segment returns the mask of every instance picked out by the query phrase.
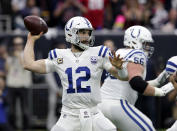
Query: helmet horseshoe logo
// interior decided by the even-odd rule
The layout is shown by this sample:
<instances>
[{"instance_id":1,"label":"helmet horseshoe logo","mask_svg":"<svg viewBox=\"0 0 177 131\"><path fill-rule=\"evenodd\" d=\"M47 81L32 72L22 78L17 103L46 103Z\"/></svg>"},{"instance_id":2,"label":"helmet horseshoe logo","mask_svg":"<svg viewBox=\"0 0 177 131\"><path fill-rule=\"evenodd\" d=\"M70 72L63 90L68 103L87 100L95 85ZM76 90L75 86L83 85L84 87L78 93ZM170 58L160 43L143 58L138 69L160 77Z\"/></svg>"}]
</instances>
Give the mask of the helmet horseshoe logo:
<instances>
[{"instance_id":1,"label":"helmet horseshoe logo","mask_svg":"<svg viewBox=\"0 0 177 131\"><path fill-rule=\"evenodd\" d=\"M138 36L133 35L134 29L133 30L132 28L131 35L133 38L137 38L140 34L140 28L137 35Z\"/></svg>"},{"instance_id":2,"label":"helmet horseshoe logo","mask_svg":"<svg viewBox=\"0 0 177 131\"><path fill-rule=\"evenodd\" d=\"M68 32L70 27L71 29L73 22L73 20L72 20L70 25L68 29L66 25L66 29Z\"/></svg>"}]
</instances>

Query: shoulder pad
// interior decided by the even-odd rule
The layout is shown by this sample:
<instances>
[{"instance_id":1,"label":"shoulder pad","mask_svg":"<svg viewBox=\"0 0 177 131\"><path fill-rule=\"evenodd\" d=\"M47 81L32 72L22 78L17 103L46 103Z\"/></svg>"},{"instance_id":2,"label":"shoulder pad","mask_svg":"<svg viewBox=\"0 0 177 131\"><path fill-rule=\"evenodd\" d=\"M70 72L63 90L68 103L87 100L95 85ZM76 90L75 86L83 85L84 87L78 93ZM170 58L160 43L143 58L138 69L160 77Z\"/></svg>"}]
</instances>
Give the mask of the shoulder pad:
<instances>
[{"instance_id":1,"label":"shoulder pad","mask_svg":"<svg viewBox=\"0 0 177 131\"><path fill-rule=\"evenodd\" d=\"M54 49L50 51L48 55L48 58L51 60L56 59L54 58L58 58L57 57L56 49Z\"/></svg>"},{"instance_id":2,"label":"shoulder pad","mask_svg":"<svg viewBox=\"0 0 177 131\"><path fill-rule=\"evenodd\" d=\"M132 50L128 53L126 53L128 54L124 57L125 61L130 61L137 64L145 65L147 60L147 58L145 54L142 50Z\"/></svg>"}]
</instances>

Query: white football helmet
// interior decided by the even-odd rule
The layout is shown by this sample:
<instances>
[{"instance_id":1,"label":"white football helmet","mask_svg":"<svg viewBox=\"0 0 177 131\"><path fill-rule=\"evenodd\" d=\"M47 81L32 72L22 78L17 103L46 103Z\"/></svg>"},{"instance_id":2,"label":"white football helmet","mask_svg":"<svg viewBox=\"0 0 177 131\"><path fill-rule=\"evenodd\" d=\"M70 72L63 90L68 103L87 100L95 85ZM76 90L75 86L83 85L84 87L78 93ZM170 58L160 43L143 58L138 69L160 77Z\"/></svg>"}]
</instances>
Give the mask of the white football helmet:
<instances>
[{"instance_id":1,"label":"white football helmet","mask_svg":"<svg viewBox=\"0 0 177 131\"><path fill-rule=\"evenodd\" d=\"M176 70L177 72L177 56L174 56L172 57L168 60L166 65L166 69L165 69L168 74L170 75L174 73Z\"/></svg>"},{"instance_id":2,"label":"white football helmet","mask_svg":"<svg viewBox=\"0 0 177 131\"><path fill-rule=\"evenodd\" d=\"M66 41L70 43L78 46L83 49L83 50L88 49L89 46L93 46L94 43L93 30L92 24L90 22L87 18L79 16L77 16L72 18L66 23L65 28L65 33ZM80 39L78 35L78 31L83 29L86 29L91 31L90 37L88 39L89 44L87 45L88 44L83 44L80 40Z\"/></svg>"},{"instance_id":3,"label":"white football helmet","mask_svg":"<svg viewBox=\"0 0 177 131\"><path fill-rule=\"evenodd\" d=\"M129 47L135 49L139 49L144 51L149 58L153 53L154 51L154 47L152 47L147 44L152 43L154 42L152 38L151 32L146 28L142 26L136 25L137 26L132 26L128 28L125 32L124 37L124 46Z\"/></svg>"}]
</instances>

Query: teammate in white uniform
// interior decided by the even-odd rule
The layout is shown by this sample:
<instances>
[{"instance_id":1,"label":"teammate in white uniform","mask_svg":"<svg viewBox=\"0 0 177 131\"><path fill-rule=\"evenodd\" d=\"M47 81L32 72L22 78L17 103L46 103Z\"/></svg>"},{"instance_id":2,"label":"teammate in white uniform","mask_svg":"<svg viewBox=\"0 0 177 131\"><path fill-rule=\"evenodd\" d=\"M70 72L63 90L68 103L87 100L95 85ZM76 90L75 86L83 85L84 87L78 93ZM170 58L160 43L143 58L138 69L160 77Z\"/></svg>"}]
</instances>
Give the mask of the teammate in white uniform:
<instances>
[{"instance_id":1,"label":"teammate in white uniform","mask_svg":"<svg viewBox=\"0 0 177 131\"><path fill-rule=\"evenodd\" d=\"M109 119L106 118L97 107L97 104L101 102L100 82L101 76L103 69L105 69L118 78L119 78L117 68L121 68L122 62L118 57L110 58L111 64L109 60L110 52L108 48L104 46L92 47L88 46L92 46L94 41L92 33L93 29L91 23L86 18L82 17L72 17L67 23L65 27L65 36L67 42L71 43L71 49L55 49L50 51L48 59L34 60L34 45L36 39L40 38L41 34L37 36L33 36L29 33L26 45L24 51L23 64L26 69L34 72L41 73L57 72L59 75L62 83L63 89L62 104L63 104L60 118L59 119L52 129L52 131L112 131L116 131L116 128Z\"/></svg>"},{"instance_id":2,"label":"teammate in white uniform","mask_svg":"<svg viewBox=\"0 0 177 131\"><path fill-rule=\"evenodd\" d=\"M125 62L123 65L122 77L129 78L125 81L120 80L111 76L107 78L102 86L101 90L102 96L102 102L99 106L105 116L111 120L115 124L117 128L121 129L123 131L153 131L155 130L152 123L150 119L140 111L134 106L138 96L138 92L144 95L153 96L164 96L167 92L163 89L167 87L162 88L158 88L149 84L144 80L146 75L146 65L147 59L152 54L154 49L148 44L153 42L152 36L149 30L144 27L140 26L132 26L125 31L124 40L124 46L127 48L120 49L116 51L116 55L120 55ZM171 84L170 87L174 87ZM169 87L169 85L166 86Z\"/></svg>"},{"instance_id":3,"label":"teammate in white uniform","mask_svg":"<svg viewBox=\"0 0 177 131\"><path fill-rule=\"evenodd\" d=\"M176 84L177 80L176 82L177 78L177 56L174 56L172 57L167 61L165 70L154 80L149 81L150 84L156 86L158 86L163 85L166 80L167 80L167 79L169 75L169 79L172 81L175 88L175 90L172 89L174 88L168 88L168 92L173 91L171 92L172 98L174 98L175 99L177 95L177 82ZM177 121L168 129L166 130L168 131L177 131Z\"/></svg>"}]
</instances>

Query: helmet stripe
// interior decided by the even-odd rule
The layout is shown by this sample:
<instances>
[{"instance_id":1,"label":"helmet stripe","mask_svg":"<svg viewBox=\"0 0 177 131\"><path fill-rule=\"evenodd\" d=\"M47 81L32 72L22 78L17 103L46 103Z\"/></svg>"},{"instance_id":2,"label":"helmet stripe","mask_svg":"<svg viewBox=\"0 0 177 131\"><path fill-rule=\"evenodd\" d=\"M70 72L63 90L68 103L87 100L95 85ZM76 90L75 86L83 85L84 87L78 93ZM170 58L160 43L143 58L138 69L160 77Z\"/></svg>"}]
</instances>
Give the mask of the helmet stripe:
<instances>
[{"instance_id":1,"label":"helmet stripe","mask_svg":"<svg viewBox=\"0 0 177 131\"><path fill-rule=\"evenodd\" d=\"M174 63L170 61L169 62L168 60L167 65L170 65L176 68L177 68L177 65Z\"/></svg>"},{"instance_id":2,"label":"helmet stripe","mask_svg":"<svg viewBox=\"0 0 177 131\"><path fill-rule=\"evenodd\" d=\"M72 21L69 28L71 28L73 23L73 19Z\"/></svg>"},{"instance_id":3,"label":"helmet stripe","mask_svg":"<svg viewBox=\"0 0 177 131\"><path fill-rule=\"evenodd\" d=\"M85 18L83 19L87 22L86 23L90 29L90 25L87 19Z\"/></svg>"},{"instance_id":4,"label":"helmet stripe","mask_svg":"<svg viewBox=\"0 0 177 131\"><path fill-rule=\"evenodd\" d=\"M168 72L172 72L172 73L176 71L170 68L169 68L164 69Z\"/></svg>"}]
</instances>

